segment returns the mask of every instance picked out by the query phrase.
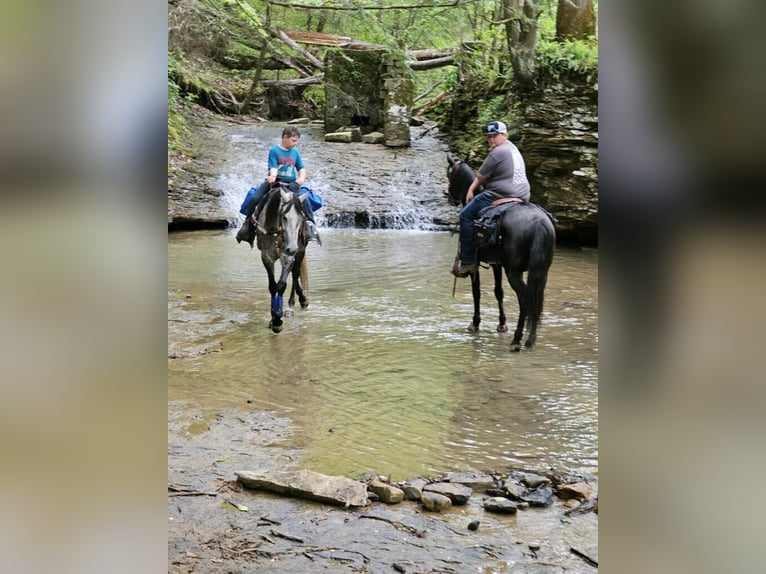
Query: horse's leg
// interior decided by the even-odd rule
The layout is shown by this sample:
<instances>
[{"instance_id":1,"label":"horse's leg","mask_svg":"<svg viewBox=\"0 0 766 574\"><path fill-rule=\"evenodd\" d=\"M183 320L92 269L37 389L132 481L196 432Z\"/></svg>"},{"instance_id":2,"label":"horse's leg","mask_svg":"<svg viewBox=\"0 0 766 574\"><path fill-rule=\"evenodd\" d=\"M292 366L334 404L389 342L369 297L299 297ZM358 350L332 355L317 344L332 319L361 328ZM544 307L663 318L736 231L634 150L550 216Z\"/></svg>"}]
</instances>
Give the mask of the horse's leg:
<instances>
[{"instance_id":1,"label":"horse's leg","mask_svg":"<svg viewBox=\"0 0 766 574\"><path fill-rule=\"evenodd\" d=\"M288 307L286 311L286 316L290 316L290 317L294 315L294 308L296 288L296 279L294 270L293 270L290 293L288 301Z\"/></svg>"},{"instance_id":2,"label":"horse's leg","mask_svg":"<svg viewBox=\"0 0 766 574\"><path fill-rule=\"evenodd\" d=\"M294 313L295 297L296 293L297 293L302 309L308 306L300 280L303 257L298 255L293 265L291 275L292 273L291 289L288 304L288 312L291 317Z\"/></svg>"},{"instance_id":3,"label":"horse's leg","mask_svg":"<svg viewBox=\"0 0 766 574\"><path fill-rule=\"evenodd\" d=\"M502 266L498 264L492 264L492 269L495 283L494 292L498 304L499 314L499 320L497 328L497 332L504 333L508 332L508 327L506 323L506 316L504 310L503 300L504 296L503 283L503 273Z\"/></svg>"},{"instance_id":4,"label":"horse's leg","mask_svg":"<svg viewBox=\"0 0 766 574\"><path fill-rule=\"evenodd\" d=\"M275 282L275 287L272 296L271 312L272 316L272 320L270 326L273 332L278 333L282 331L283 325L284 310L283 295L287 285L286 280L292 268L292 260L283 265L281 274L279 280Z\"/></svg>"},{"instance_id":5,"label":"horse's leg","mask_svg":"<svg viewBox=\"0 0 766 574\"><path fill-rule=\"evenodd\" d=\"M506 271L508 280L512 288L516 294L519 307L519 316L513 338L511 344L513 351L519 351L523 334L524 327L527 315L526 296L527 287L523 279L521 272L512 271Z\"/></svg>"},{"instance_id":6,"label":"horse's leg","mask_svg":"<svg viewBox=\"0 0 766 574\"><path fill-rule=\"evenodd\" d=\"M293 270L293 292L297 293L299 302L302 308L308 307L309 303L304 291L304 286L302 282L302 277L305 272L305 251L297 256L296 255L296 260ZM294 301L291 294L291 299L290 304L293 305Z\"/></svg>"},{"instance_id":7,"label":"horse's leg","mask_svg":"<svg viewBox=\"0 0 766 574\"><path fill-rule=\"evenodd\" d=\"M479 271L478 270L471 274L472 291L474 306L474 311L472 323L468 327L468 332L477 332L479 329L479 325L481 320L480 315L480 303L481 295Z\"/></svg>"},{"instance_id":8,"label":"horse's leg","mask_svg":"<svg viewBox=\"0 0 766 574\"><path fill-rule=\"evenodd\" d=\"M274 262L263 256L262 261L267 272L269 288L269 292L271 296L271 319L269 323L269 328L275 333L281 332L283 325L283 309L282 294L284 287L280 290L279 283L276 281L274 271Z\"/></svg>"}]
</instances>

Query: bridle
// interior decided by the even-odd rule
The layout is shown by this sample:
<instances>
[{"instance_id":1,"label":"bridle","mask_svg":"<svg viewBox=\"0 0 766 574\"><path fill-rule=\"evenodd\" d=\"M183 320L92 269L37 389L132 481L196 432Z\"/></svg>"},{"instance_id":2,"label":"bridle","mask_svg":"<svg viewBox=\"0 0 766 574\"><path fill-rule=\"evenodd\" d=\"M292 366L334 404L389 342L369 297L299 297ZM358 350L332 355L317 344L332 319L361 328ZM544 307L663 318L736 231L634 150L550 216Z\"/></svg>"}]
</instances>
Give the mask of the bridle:
<instances>
[{"instance_id":1,"label":"bridle","mask_svg":"<svg viewBox=\"0 0 766 574\"><path fill-rule=\"evenodd\" d=\"M294 209L300 213L300 209L298 203L299 200L294 192L290 192L290 198L285 200L282 194L283 189L280 189L280 204L276 219L276 230L263 230L264 234L270 236L272 239L276 248L281 251L284 243L284 233L283 218L288 214L291 209Z\"/></svg>"}]
</instances>

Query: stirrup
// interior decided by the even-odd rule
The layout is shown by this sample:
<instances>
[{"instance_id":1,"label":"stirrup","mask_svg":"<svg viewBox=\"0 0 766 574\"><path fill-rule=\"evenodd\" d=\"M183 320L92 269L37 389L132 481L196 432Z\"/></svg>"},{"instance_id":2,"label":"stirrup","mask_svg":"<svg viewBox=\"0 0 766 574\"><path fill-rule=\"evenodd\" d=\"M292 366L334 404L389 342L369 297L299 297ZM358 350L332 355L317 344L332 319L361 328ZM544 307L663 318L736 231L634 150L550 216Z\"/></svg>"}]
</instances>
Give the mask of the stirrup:
<instances>
[{"instance_id":1,"label":"stirrup","mask_svg":"<svg viewBox=\"0 0 766 574\"><path fill-rule=\"evenodd\" d=\"M305 235L307 241L317 241L320 246L322 245L320 236L317 229L313 221L307 219L305 222Z\"/></svg>"},{"instance_id":2,"label":"stirrup","mask_svg":"<svg viewBox=\"0 0 766 574\"><path fill-rule=\"evenodd\" d=\"M476 272L478 269L478 263L473 263L469 264L460 262L459 258L456 256L451 272L453 275L459 278L465 278Z\"/></svg>"}]
</instances>

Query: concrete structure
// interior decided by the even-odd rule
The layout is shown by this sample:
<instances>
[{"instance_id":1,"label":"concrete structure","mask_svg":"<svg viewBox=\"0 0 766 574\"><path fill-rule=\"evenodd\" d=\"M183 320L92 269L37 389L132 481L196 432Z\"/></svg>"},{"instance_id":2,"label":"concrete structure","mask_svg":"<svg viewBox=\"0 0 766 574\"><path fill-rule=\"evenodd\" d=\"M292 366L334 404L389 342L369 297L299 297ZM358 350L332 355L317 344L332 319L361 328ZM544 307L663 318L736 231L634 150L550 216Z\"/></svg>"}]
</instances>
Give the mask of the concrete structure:
<instances>
[{"instance_id":1,"label":"concrete structure","mask_svg":"<svg viewBox=\"0 0 766 574\"><path fill-rule=\"evenodd\" d=\"M409 129L414 91L414 83L404 60L404 54L395 53L382 47L352 47L329 49L325 59L325 88L326 92L325 125L326 133L335 132L346 126L358 126L364 135L378 130L384 134L384 145L391 147L409 146L411 142Z\"/></svg>"}]
</instances>

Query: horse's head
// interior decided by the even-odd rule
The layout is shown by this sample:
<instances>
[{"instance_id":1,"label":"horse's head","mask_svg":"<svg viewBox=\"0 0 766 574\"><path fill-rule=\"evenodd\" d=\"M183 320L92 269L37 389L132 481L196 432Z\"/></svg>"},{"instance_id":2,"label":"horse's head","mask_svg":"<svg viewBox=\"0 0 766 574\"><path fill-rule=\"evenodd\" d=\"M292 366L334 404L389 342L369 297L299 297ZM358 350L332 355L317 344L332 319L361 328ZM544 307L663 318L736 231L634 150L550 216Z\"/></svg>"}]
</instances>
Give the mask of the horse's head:
<instances>
[{"instance_id":1,"label":"horse's head","mask_svg":"<svg viewBox=\"0 0 766 574\"><path fill-rule=\"evenodd\" d=\"M270 191L266 204L259 219L267 234L276 239L276 244L282 256L293 257L304 245L301 232L304 216L299 196L291 191L286 185L281 185L276 189Z\"/></svg>"},{"instance_id":2,"label":"horse's head","mask_svg":"<svg viewBox=\"0 0 766 574\"><path fill-rule=\"evenodd\" d=\"M280 225L281 231L281 243L282 251L289 257L293 257L303 246L301 230L304 222L304 213L301 205L299 196L288 189L283 187L281 190Z\"/></svg>"},{"instance_id":3,"label":"horse's head","mask_svg":"<svg viewBox=\"0 0 766 574\"><path fill-rule=\"evenodd\" d=\"M473 171L461 160L457 158L453 158L451 154L447 154L448 167L447 170L448 186L447 197L449 204L455 206L464 205L468 189L475 177Z\"/></svg>"}]
</instances>

